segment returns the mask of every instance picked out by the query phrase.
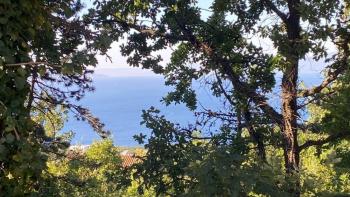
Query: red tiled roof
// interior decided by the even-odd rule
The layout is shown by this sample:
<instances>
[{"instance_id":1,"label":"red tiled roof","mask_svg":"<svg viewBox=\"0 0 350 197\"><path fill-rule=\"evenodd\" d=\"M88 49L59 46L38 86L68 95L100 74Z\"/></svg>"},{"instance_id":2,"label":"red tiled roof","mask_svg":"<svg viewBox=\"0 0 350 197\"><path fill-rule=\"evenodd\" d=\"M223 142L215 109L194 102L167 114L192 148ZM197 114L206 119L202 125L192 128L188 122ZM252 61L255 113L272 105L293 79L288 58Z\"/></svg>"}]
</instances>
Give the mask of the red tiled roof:
<instances>
[{"instance_id":1,"label":"red tiled roof","mask_svg":"<svg viewBox=\"0 0 350 197\"><path fill-rule=\"evenodd\" d=\"M125 167L129 167L134 164L139 162L139 159L137 158L132 154L121 154L120 156L122 160L122 166Z\"/></svg>"}]
</instances>

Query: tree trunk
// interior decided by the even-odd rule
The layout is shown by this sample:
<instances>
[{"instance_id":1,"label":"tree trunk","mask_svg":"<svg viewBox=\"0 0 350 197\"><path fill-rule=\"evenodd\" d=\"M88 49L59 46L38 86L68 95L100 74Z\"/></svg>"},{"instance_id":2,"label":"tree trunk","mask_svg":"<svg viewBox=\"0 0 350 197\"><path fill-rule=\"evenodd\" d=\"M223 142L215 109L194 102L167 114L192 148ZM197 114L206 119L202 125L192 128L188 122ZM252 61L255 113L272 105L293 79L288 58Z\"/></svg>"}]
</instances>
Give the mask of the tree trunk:
<instances>
[{"instance_id":1,"label":"tree trunk","mask_svg":"<svg viewBox=\"0 0 350 197\"><path fill-rule=\"evenodd\" d=\"M298 68L298 62L294 62L294 64L289 67L284 74L282 81L282 104L283 126L284 148L285 163L286 171L288 173L299 172L299 155L298 144L297 119L298 115L297 108L297 90Z\"/></svg>"},{"instance_id":2,"label":"tree trunk","mask_svg":"<svg viewBox=\"0 0 350 197\"><path fill-rule=\"evenodd\" d=\"M296 177L295 184L291 185L290 192L293 196L300 197L300 180L298 179L299 167L299 155L298 144L297 119L297 87L298 67L296 63L296 65L292 65L290 69L284 75L282 81L282 105L283 125L284 147L284 153L285 167L288 178L291 176Z\"/></svg>"},{"instance_id":3,"label":"tree trunk","mask_svg":"<svg viewBox=\"0 0 350 197\"><path fill-rule=\"evenodd\" d=\"M295 182L291 185L290 192L292 196L299 197L300 195L300 182L298 172L299 174L299 152L297 124L297 119L298 115L297 104L298 71L300 54L298 45L300 41L300 34L301 30L300 23L300 15L297 7L299 4L299 0L288 0L289 16L286 21L288 41L288 48L286 53L284 54L286 58L287 62L285 69L283 73L282 84L282 106L283 124L284 148L285 169L288 177L293 176Z\"/></svg>"}]
</instances>

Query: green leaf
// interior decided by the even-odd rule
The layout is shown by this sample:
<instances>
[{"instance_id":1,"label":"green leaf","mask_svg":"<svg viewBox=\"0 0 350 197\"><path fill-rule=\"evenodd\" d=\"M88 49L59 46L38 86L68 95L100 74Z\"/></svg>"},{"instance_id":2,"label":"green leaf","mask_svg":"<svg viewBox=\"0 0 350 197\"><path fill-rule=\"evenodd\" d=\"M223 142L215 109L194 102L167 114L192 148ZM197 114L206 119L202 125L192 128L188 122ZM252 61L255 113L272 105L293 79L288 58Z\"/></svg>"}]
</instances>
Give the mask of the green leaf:
<instances>
[{"instance_id":1,"label":"green leaf","mask_svg":"<svg viewBox=\"0 0 350 197\"><path fill-rule=\"evenodd\" d=\"M4 145L0 144L0 159L2 155L4 155L6 151L6 147Z\"/></svg>"},{"instance_id":2,"label":"green leaf","mask_svg":"<svg viewBox=\"0 0 350 197\"><path fill-rule=\"evenodd\" d=\"M16 87L18 90L22 90L26 84L27 82L25 78L23 77L16 77L15 79L15 83Z\"/></svg>"},{"instance_id":3,"label":"green leaf","mask_svg":"<svg viewBox=\"0 0 350 197\"><path fill-rule=\"evenodd\" d=\"M6 135L6 142L10 144L15 140L15 136L10 133Z\"/></svg>"},{"instance_id":4,"label":"green leaf","mask_svg":"<svg viewBox=\"0 0 350 197\"><path fill-rule=\"evenodd\" d=\"M18 72L21 77L25 77L27 72L24 68L20 67L17 69L17 74Z\"/></svg>"},{"instance_id":5,"label":"green leaf","mask_svg":"<svg viewBox=\"0 0 350 197\"><path fill-rule=\"evenodd\" d=\"M0 24L6 24L8 22L8 18L4 17L0 17Z\"/></svg>"},{"instance_id":6,"label":"green leaf","mask_svg":"<svg viewBox=\"0 0 350 197\"><path fill-rule=\"evenodd\" d=\"M44 66L40 66L42 67L39 67L38 71L39 75L44 76L46 72L46 68Z\"/></svg>"}]
</instances>

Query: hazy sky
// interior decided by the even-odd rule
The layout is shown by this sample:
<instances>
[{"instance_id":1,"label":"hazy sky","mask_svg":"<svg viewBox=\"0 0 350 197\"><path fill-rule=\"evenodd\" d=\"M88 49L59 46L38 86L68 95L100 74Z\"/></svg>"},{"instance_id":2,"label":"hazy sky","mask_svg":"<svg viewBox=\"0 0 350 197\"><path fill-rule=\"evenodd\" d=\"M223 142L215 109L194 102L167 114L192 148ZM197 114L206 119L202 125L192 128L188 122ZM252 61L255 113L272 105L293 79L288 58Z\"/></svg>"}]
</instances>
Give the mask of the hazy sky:
<instances>
[{"instance_id":1,"label":"hazy sky","mask_svg":"<svg viewBox=\"0 0 350 197\"><path fill-rule=\"evenodd\" d=\"M121 43L125 43L125 40L117 43L113 43L111 48L108 53L109 56L112 57L112 63L103 56L97 56L99 63L95 70L95 74L100 75L112 77L116 77L139 76L156 76L152 71L128 66L126 60L127 58L122 56L120 52L120 48L119 47ZM162 64L166 64L169 60L171 55L171 49L167 49L160 52L159 53L162 57L164 61ZM201 0L197 3L199 3L199 7L206 9L210 7L212 0ZM82 1L87 7L91 7L94 0L84 0ZM209 12L203 10L203 16L205 17L209 16Z\"/></svg>"},{"instance_id":2,"label":"hazy sky","mask_svg":"<svg viewBox=\"0 0 350 197\"><path fill-rule=\"evenodd\" d=\"M96 75L101 76L117 77L140 76L155 76L151 71L138 68L129 67L126 61L127 58L122 56L119 50L119 45L126 41L121 41L117 43L113 43L111 48L108 53L111 58L112 56L112 63L103 56L97 56L99 63L95 71ZM310 57L305 60L301 61L301 65L300 69L303 74L312 74L319 75L324 67L322 62L314 62ZM257 38L253 38L252 41L259 45L261 45L264 49L273 51L274 49L271 42L269 40ZM164 61L163 64L166 64L169 60L171 54L171 50L167 49L160 52L159 53L162 57ZM200 8L208 9L210 6L212 1L208 0L199 0L198 2ZM86 7L91 7L93 0L82 0ZM209 16L210 12L206 11L203 11L203 18ZM333 46L329 48L334 48Z\"/></svg>"}]
</instances>

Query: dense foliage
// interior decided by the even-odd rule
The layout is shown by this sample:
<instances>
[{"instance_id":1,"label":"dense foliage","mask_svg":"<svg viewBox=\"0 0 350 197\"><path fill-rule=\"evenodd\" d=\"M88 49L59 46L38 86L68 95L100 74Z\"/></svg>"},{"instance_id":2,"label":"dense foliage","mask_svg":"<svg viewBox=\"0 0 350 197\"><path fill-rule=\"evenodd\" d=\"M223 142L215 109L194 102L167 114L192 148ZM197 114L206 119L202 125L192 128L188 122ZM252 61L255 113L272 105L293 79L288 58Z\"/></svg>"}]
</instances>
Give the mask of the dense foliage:
<instances>
[{"instance_id":1,"label":"dense foliage","mask_svg":"<svg viewBox=\"0 0 350 197\"><path fill-rule=\"evenodd\" d=\"M213 0L209 8L200 8L196 0L97 0L86 14L81 13L83 6L79 0L0 0L0 195L13 196L294 196L347 196L350 192L350 118L350 88L349 84L350 44L350 2L346 0ZM139 156L142 161L129 168L123 167L118 148L109 139L94 143L86 150L68 149L72 133L59 133L70 110L79 119L86 120L103 139L109 136L103 124L86 109L74 103L83 97L86 91L92 91L90 74L97 63L96 54L105 55L112 43L122 39L128 42L120 47L122 55L127 56L129 65L142 67L163 75L168 86L175 88L163 98L164 104L185 103L199 119L192 124L183 126L169 121L157 110L152 108L143 112L143 124L152 130L152 134L135 136L136 140L145 145L146 152ZM324 65L324 80L316 87L304 87L300 80L300 74L303 70L302 60L308 60ZM192 87L193 81L200 81L222 103L221 108L212 109L200 108L196 92ZM159 52L172 49L170 61L165 64ZM267 49L260 41L273 45L273 49ZM279 106L273 105L273 98Z\"/></svg>"},{"instance_id":2,"label":"dense foliage","mask_svg":"<svg viewBox=\"0 0 350 197\"><path fill-rule=\"evenodd\" d=\"M209 8L201 8L196 0L164 0L132 1L106 0L95 2L96 8L91 10L86 20L93 23L103 33L100 37L115 41L122 37L128 41L121 48L122 54L128 57L128 63L132 66L139 66L164 75L167 84L174 87L174 91L165 96L163 100L166 104L175 103L185 103L191 110L195 110L199 120L192 125L182 127L166 120L152 109L144 113L144 123L154 131L145 146L149 150L143 163L138 166L137 174L141 176L146 187L155 187L158 194L178 195L239 196L253 193L275 195L279 192L292 196L306 195L304 173L309 155L315 147L320 157L343 140L349 138L347 87L335 84L346 84L350 53L349 2L337 0L326 1L240 0L226 1L214 0ZM305 59L322 65L325 69L323 82L314 87L304 87L299 80L299 72L303 70L301 62ZM224 101L221 109L198 108L196 94L191 84L196 80L204 81L214 95ZM314 105L323 110L322 117L312 122L303 114ZM159 52L168 48L172 49L171 59L164 65ZM335 181L329 192L338 191L336 185L341 182ZM260 40L273 46L273 50L261 44ZM145 136L136 136L137 141L144 142ZM201 146L194 142L199 139L205 140ZM270 167L276 161L280 161L281 165ZM316 190L309 195L319 195L320 190ZM344 175L342 171L340 177L347 177L347 168ZM261 176L266 170L270 171L267 176ZM194 134L198 132L202 133L198 139ZM322 160L318 160L321 167L325 165ZM343 193L347 193L348 189L339 189ZM280 106L272 105L276 101ZM256 156L251 154L252 149Z\"/></svg>"},{"instance_id":3,"label":"dense foliage","mask_svg":"<svg viewBox=\"0 0 350 197\"><path fill-rule=\"evenodd\" d=\"M148 150L143 162L135 166L137 171L136 176L145 179L143 188L153 187L157 193L167 193L176 196L290 196L288 188L292 182L301 181L301 196L347 196L350 192L349 182L350 178L349 157L350 145L348 139L306 149L301 152L302 166L299 177L291 177L285 180L283 149L277 148L272 145L266 145L266 162L261 161L258 156L256 146L250 139L249 132L246 130L232 142L227 141L227 131L223 130L221 135L217 135L210 139L204 137L197 133L189 137L189 130L180 127L166 120L164 116L159 115L159 110L152 109L144 112L145 125L153 130L152 135L145 146ZM323 107L311 105L309 121L314 122L325 116L329 115ZM307 132L301 134L299 140L303 142L309 139L318 139L319 135Z\"/></svg>"},{"instance_id":4,"label":"dense foliage","mask_svg":"<svg viewBox=\"0 0 350 197\"><path fill-rule=\"evenodd\" d=\"M69 0L47 1L41 0L21 1L1 0L0 6L0 109L0 193L9 196L19 196L37 193L43 180L41 175L46 166L45 162L47 158L46 151L61 142L53 136L48 136L41 124L32 119L33 113L50 113L50 109L60 106L74 111L78 117L87 119L101 135L107 134L103 129L103 125L84 108L72 104L71 100L80 99L86 91L92 90L89 73L93 72L88 68L96 65L95 55L99 49L104 49L91 43L95 35L89 30L87 25L83 23L78 14L82 8L82 4L78 1Z\"/></svg>"},{"instance_id":5,"label":"dense foliage","mask_svg":"<svg viewBox=\"0 0 350 197\"><path fill-rule=\"evenodd\" d=\"M121 193L116 186L116 183L123 177L120 177L122 168L121 165L121 161L119 157L119 152L116 147L114 147L111 140L103 140L105 141L96 142L84 150L83 147L78 147L70 149L65 157L57 159L54 159L48 162L48 167L47 176L51 176L51 181L41 189L41 193L51 196L120 196Z\"/></svg>"}]
</instances>

